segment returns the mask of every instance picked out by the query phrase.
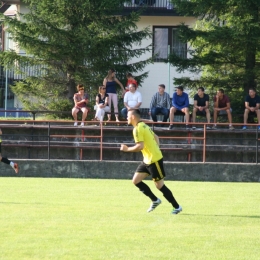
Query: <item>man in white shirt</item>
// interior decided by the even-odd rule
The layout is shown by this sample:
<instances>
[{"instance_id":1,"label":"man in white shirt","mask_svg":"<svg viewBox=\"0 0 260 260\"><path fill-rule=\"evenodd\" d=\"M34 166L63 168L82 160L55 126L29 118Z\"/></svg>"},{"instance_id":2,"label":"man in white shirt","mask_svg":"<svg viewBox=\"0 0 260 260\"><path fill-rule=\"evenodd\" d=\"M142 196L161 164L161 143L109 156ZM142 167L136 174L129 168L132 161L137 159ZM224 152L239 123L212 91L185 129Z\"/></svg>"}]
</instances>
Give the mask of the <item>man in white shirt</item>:
<instances>
[{"instance_id":1,"label":"man in white shirt","mask_svg":"<svg viewBox=\"0 0 260 260\"><path fill-rule=\"evenodd\" d=\"M125 107L121 110L121 114L126 120L127 118L127 114L129 109L137 109L141 106L142 102L142 97L140 92L138 91L136 91L136 85L133 83L132 82L129 86L129 90L124 96L124 105Z\"/></svg>"}]
</instances>

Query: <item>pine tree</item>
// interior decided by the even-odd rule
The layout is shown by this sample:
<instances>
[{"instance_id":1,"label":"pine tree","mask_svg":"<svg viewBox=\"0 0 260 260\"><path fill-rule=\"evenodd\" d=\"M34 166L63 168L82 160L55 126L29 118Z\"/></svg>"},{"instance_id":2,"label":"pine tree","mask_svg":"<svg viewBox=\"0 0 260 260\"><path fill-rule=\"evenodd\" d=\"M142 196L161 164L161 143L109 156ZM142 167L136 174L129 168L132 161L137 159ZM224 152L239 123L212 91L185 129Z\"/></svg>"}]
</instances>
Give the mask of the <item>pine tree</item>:
<instances>
[{"instance_id":1,"label":"pine tree","mask_svg":"<svg viewBox=\"0 0 260 260\"><path fill-rule=\"evenodd\" d=\"M141 73L145 66L150 63L151 59L132 62L132 59L138 58L151 48L148 46L143 47L141 43L143 39L151 37L151 33L147 27L139 31L136 25L140 17L140 13L133 12L128 15L114 15L121 13L124 1L120 0L40 0L23 0L28 4L29 14L20 14L14 18L4 17L4 22L12 36L13 40L17 43L20 49L25 50L26 56L17 55L16 50L3 52L0 57L3 65L11 67L17 66L20 71L31 65L35 69L34 74L17 83L12 89L27 109L67 109L75 91L76 83L83 83L87 88L87 92L97 93L98 86L102 85L103 79L107 74L108 68L113 68L118 72L120 80L124 83L126 71L135 74L140 73L137 79L141 84L148 72Z\"/></svg>"},{"instance_id":2,"label":"pine tree","mask_svg":"<svg viewBox=\"0 0 260 260\"><path fill-rule=\"evenodd\" d=\"M172 0L179 13L186 16L192 16L198 19L194 27L191 28L184 24L180 25L179 35L183 42L188 42L189 46L189 54L187 59L182 59L173 53L170 57L170 61L172 65L177 66L179 72L186 70L202 76L195 78L175 78L175 84L182 84L191 88L202 86L206 87L223 88L230 92L239 90L242 95L247 94L250 87L256 87L260 79L259 66L260 30L260 9L259 0L209 0L205 1L199 0Z\"/></svg>"}]
</instances>

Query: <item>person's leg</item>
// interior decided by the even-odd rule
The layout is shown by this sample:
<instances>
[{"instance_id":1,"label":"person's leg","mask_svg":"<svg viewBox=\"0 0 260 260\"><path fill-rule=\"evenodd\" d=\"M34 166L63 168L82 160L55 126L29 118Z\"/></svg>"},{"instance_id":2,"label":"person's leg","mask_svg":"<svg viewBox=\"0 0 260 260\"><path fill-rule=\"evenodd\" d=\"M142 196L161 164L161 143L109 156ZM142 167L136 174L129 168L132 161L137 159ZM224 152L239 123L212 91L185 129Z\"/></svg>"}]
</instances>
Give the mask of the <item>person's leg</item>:
<instances>
[{"instance_id":1,"label":"person's leg","mask_svg":"<svg viewBox=\"0 0 260 260\"><path fill-rule=\"evenodd\" d=\"M232 123L232 115L230 109L227 109L226 111L228 118L229 124L231 127Z\"/></svg>"},{"instance_id":2,"label":"person's leg","mask_svg":"<svg viewBox=\"0 0 260 260\"><path fill-rule=\"evenodd\" d=\"M1 142L0 145L0 161L11 166L18 175L19 170L18 165L18 164L11 161L7 158L6 157L2 157L1 154Z\"/></svg>"},{"instance_id":3,"label":"person's leg","mask_svg":"<svg viewBox=\"0 0 260 260\"><path fill-rule=\"evenodd\" d=\"M207 109L205 109L206 114L207 122L210 123L210 111L207 107Z\"/></svg>"},{"instance_id":4,"label":"person's leg","mask_svg":"<svg viewBox=\"0 0 260 260\"><path fill-rule=\"evenodd\" d=\"M135 172L135 173L132 180L133 184L137 187L138 187L141 192L148 197L153 201L157 201L158 198L154 195L148 185L143 182L143 180L150 174L148 174L145 172Z\"/></svg>"},{"instance_id":5,"label":"person's leg","mask_svg":"<svg viewBox=\"0 0 260 260\"><path fill-rule=\"evenodd\" d=\"M260 109L256 110L256 113L258 121L258 125L260 125L260 110L258 110Z\"/></svg>"},{"instance_id":6,"label":"person's leg","mask_svg":"<svg viewBox=\"0 0 260 260\"><path fill-rule=\"evenodd\" d=\"M97 106L95 117L95 119L100 121L101 119L102 109L98 107Z\"/></svg>"},{"instance_id":7,"label":"person's leg","mask_svg":"<svg viewBox=\"0 0 260 260\"><path fill-rule=\"evenodd\" d=\"M163 195L169 203L171 203L174 208L177 209L181 206L178 204L171 191L164 183L164 179L161 180L156 182L155 181L155 185L159 191L160 190L163 194Z\"/></svg>"},{"instance_id":8,"label":"person's leg","mask_svg":"<svg viewBox=\"0 0 260 260\"><path fill-rule=\"evenodd\" d=\"M214 107L213 121L215 124L216 126L218 112Z\"/></svg>"},{"instance_id":9,"label":"person's leg","mask_svg":"<svg viewBox=\"0 0 260 260\"><path fill-rule=\"evenodd\" d=\"M162 192L164 197L168 200L169 204L170 202L174 208L180 210L176 213L173 212L171 213L178 214L182 209L175 199L172 193L166 186L164 183L165 174L163 162L163 158L158 161L154 163L149 166L149 172L151 173L153 181L154 181L156 188Z\"/></svg>"},{"instance_id":10,"label":"person's leg","mask_svg":"<svg viewBox=\"0 0 260 260\"><path fill-rule=\"evenodd\" d=\"M174 120L174 115L176 112L176 108L175 107L171 107L170 112L170 122L171 124Z\"/></svg>"},{"instance_id":11,"label":"person's leg","mask_svg":"<svg viewBox=\"0 0 260 260\"><path fill-rule=\"evenodd\" d=\"M127 119L127 109L125 106L123 109L122 107L121 114L124 119Z\"/></svg>"},{"instance_id":12,"label":"person's leg","mask_svg":"<svg viewBox=\"0 0 260 260\"><path fill-rule=\"evenodd\" d=\"M109 106L105 106L107 107L103 108L103 111L106 113L110 113L110 107ZM106 114L109 116L111 114ZM103 117L104 119L104 114Z\"/></svg>"},{"instance_id":13,"label":"person's leg","mask_svg":"<svg viewBox=\"0 0 260 260\"><path fill-rule=\"evenodd\" d=\"M88 113L88 109L85 107L84 107L80 110L82 110L82 121L81 125L84 125L84 123Z\"/></svg>"},{"instance_id":14,"label":"person's leg","mask_svg":"<svg viewBox=\"0 0 260 260\"><path fill-rule=\"evenodd\" d=\"M185 113L185 117L186 125L188 124L190 120L189 109L188 107L185 108L181 111Z\"/></svg>"},{"instance_id":15,"label":"person's leg","mask_svg":"<svg viewBox=\"0 0 260 260\"><path fill-rule=\"evenodd\" d=\"M109 97L108 99L108 103L111 110L112 105L111 107L112 103L112 93L108 93ZM111 119L111 114L108 114L108 121L112 120Z\"/></svg>"},{"instance_id":16,"label":"person's leg","mask_svg":"<svg viewBox=\"0 0 260 260\"><path fill-rule=\"evenodd\" d=\"M198 109L194 107L193 109L192 118L193 123L197 122L196 121L196 114Z\"/></svg>"},{"instance_id":17,"label":"person's leg","mask_svg":"<svg viewBox=\"0 0 260 260\"><path fill-rule=\"evenodd\" d=\"M111 94L112 101L114 109L114 110L116 121L119 121L118 116L118 98L117 94Z\"/></svg>"},{"instance_id":18,"label":"person's leg","mask_svg":"<svg viewBox=\"0 0 260 260\"><path fill-rule=\"evenodd\" d=\"M80 110L74 107L72 110L72 115L74 119L75 123L77 123L77 114L79 111Z\"/></svg>"},{"instance_id":19,"label":"person's leg","mask_svg":"<svg viewBox=\"0 0 260 260\"><path fill-rule=\"evenodd\" d=\"M163 114L163 122L167 122L167 121L169 117L169 109L163 107L161 108L160 109L160 113Z\"/></svg>"},{"instance_id":20,"label":"person's leg","mask_svg":"<svg viewBox=\"0 0 260 260\"><path fill-rule=\"evenodd\" d=\"M157 107L153 107L151 110L151 115L153 122L157 122L157 115L159 112L158 113L158 108Z\"/></svg>"},{"instance_id":21,"label":"person's leg","mask_svg":"<svg viewBox=\"0 0 260 260\"><path fill-rule=\"evenodd\" d=\"M250 110L249 109L245 109L244 114L244 125L248 124L247 123L248 117Z\"/></svg>"}]
</instances>

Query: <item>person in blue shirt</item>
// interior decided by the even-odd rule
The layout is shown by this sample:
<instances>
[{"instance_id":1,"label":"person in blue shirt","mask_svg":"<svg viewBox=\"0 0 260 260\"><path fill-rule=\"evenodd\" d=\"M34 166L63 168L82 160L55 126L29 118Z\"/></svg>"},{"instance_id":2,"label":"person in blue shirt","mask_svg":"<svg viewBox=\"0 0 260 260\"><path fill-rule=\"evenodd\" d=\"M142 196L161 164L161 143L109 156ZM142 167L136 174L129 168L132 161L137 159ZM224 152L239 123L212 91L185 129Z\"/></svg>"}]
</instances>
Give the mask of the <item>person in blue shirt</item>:
<instances>
[{"instance_id":1,"label":"person in blue shirt","mask_svg":"<svg viewBox=\"0 0 260 260\"><path fill-rule=\"evenodd\" d=\"M174 114L179 111L185 114L186 124L186 128L188 129L189 127L187 123L189 122L190 115L189 114L189 98L187 93L183 92L183 88L182 86L178 86L176 89L176 91L173 95L172 102L172 106L170 110L170 123L169 130L173 129L173 125L172 123L174 120Z\"/></svg>"}]
</instances>

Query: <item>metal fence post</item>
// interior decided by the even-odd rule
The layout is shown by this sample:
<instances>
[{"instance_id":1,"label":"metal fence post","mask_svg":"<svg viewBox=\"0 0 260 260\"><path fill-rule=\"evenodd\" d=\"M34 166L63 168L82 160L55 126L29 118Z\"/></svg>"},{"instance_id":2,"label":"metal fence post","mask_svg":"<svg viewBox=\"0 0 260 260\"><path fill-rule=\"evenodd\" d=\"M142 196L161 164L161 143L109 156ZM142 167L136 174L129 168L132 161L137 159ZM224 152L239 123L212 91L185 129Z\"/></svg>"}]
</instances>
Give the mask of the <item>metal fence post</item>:
<instances>
[{"instance_id":1,"label":"metal fence post","mask_svg":"<svg viewBox=\"0 0 260 260\"><path fill-rule=\"evenodd\" d=\"M50 160L50 122L48 122L48 160Z\"/></svg>"}]
</instances>

